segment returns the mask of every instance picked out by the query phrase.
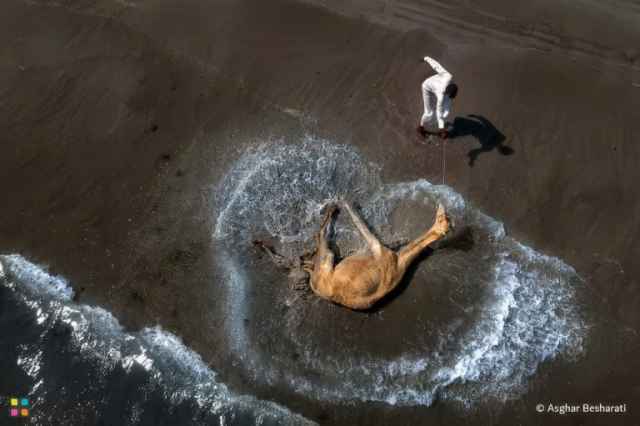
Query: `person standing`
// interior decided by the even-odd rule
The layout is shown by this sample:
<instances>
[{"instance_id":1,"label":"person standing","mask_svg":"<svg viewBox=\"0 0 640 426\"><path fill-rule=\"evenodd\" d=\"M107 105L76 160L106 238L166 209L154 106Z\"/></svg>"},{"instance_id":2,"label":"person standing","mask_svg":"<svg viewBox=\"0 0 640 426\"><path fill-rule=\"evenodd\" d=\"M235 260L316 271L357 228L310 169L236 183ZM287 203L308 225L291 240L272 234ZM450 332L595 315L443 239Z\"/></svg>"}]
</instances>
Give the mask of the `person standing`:
<instances>
[{"instance_id":1,"label":"person standing","mask_svg":"<svg viewBox=\"0 0 640 426\"><path fill-rule=\"evenodd\" d=\"M458 90L458 86L452 82L453 76L435 60L427 56L422 60L426 62L438 73L426 79L422 84L422 91L424 106L424 112L420 120L418 131L423 137L429 134L436 134L445 140L449 135L445 120L451 112L452 100L456 97ZM433 132L436 125L438 130Z\"/></svg>"}]
</instances>

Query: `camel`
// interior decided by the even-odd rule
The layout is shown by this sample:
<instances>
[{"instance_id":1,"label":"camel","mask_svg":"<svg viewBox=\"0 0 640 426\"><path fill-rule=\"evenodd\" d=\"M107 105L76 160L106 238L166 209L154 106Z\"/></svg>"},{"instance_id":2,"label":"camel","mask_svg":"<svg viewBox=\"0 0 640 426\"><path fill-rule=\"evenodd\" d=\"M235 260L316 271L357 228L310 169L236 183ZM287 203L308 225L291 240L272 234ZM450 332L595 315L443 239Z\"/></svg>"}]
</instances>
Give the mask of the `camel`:
<instances>
[{"instance_id":1,"label":"camel","mask_svg":"<svg viewBox=\"0 0 640 426\"><path fill-rule=\"evenodd\" d=\"M349 204L343 201L341 205L348 213L353 223L365 240L370 253L351 255L334 266L334 255L327 243L326 230L337 208L336 204L329 206L317 237L317 248L312 267L307 269L310 274L310 286L313 292L322 298L355 310L364 310L370 308L397 287L411 263L431 244L444 236L450 227L442 204L438 206L435 222L432 227L419 237L396 252L386 247L372 234L366 225Z\"/></svg>"},{"instance_id":2,"label":"camel","mask_svg":"<svg viewBox=\"0 0 640 426\"><path fill-rule=\"evenodd\" d=\"M329 248L326 236L327 229L338 207L335 203L328 206L319 232L316 238L317 247L313 260L305 260L304 255L296 262L287 262L271 248L259 241L255 242L268 252L271 258L278 264L292 270L297 266L309 273L309 285L313 292L322 298L354 310L367 310L397 287L411 263L432 243L442 238L449 231L449 221L442 206L438 206L435 222L426 232L396 252L384 246L370 231L366 225L347 202L342 201L338 204L348 212L353 223L367 243L369 253L358 253L347 257L335 265L334 254Z\"/></svg>"}]
</instances>

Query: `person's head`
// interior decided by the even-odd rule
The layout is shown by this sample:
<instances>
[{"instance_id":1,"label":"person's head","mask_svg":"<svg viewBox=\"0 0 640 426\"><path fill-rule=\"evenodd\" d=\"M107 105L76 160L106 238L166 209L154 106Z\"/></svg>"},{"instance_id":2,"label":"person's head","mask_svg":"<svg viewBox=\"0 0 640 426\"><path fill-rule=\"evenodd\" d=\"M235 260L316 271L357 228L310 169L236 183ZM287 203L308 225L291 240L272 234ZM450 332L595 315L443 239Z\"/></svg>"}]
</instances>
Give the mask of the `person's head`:
<instances>
[{"instance_id":1,"label":"person's head","mask_svg":"<svg viewBox=\"0 0 640 426\"><path fill-rule=\"evenodd\" d=\"M458 87L455 83L451 83L446 87L445 92L445 93L449 98L454 99L457 95L458 91Z\"/></svg>"}]
</instances>

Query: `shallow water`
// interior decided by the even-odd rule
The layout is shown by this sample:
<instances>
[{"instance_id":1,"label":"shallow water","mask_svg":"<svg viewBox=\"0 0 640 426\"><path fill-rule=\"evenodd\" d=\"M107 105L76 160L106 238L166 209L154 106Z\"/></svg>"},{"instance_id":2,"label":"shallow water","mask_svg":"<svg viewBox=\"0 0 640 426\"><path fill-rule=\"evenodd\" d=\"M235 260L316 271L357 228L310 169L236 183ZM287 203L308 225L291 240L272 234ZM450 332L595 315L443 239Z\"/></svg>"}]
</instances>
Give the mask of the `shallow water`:
<instances>
[{"instance_id":1,"label":"shallow water","mask_svg":"<svg viewBox=\"0 0 640 426\"><path fill-rule=\"evenodd\" d=\"M560 356L575 357L581 353L586 327L573 297L583 283L571 266L508 238L501 223L477 210L449 187L430 184L424 180L392 184L383 183L377 166L366 161L354 148L309 138L299 145L267 144L253 149L238 160L217 190L217 219L213 233L217 246L226 253L218 257L218 265L226 275L226 331L228 344L250 377L272 386L282 386L313 399L332 401L378 401L401 405L431 405L437 397L469 406L488 399L502 401L520 396L541 363ZM313 246L312 237L319 227L322 207L330 200L347 199L360 208L360 212L375 233L389 246L414 238L431 225L437 203L443 203L457 230L436 245L436 250L415 268L405 289L386 306L369 313L354 312L310 297L300 297L287 286L285 272L276 270L249 245L254 238L269 240L285 256L296 256ZM341 216L334 227L335 244L343 255L357 250L364 244L350 224Z\"/></svg>"},{"instance_id":2,"label":"shallow water","mask_svg":"<svg viewBox=\"0 0 640 426\"><path fill-rule=\"evenodd\" d=\"M378 401L395 405L430 405L438 398L470 407L487 400L502 402L521 395L541 364L549 359L580 356L587 329L574 299L583 283L572 268L556 258L548 257L507 237L500 222L480 213L449 187L433 185L426 181L384 184L377 166L366 161L354 148L309 138L299 145L266 144L246 153L233 166L217 190L216 226L213 232L217 266L223 274L226 291L218 308L224 310L226 344L220 351L229 351L245 374L260 384L277 387L313 400L333 402ZM210 368L176 336L157 327L128 333L106 309L73 303L72 285L18 255L0 256L2 316L4 354L0 364L19 392L32 400L32 417L36 423L181 424L305 424L309 421L272 402L236 394L226 386ZM445 206L455 226L454 232L411 270L401 292L384 305L367 313L351 311L288 288L286 273L276 268L249 244L255 238L267 239L289 257L311 247L325 202L344 198L356 205L374 232L386 243L394 247L418 235L431 224L437 202ZM362 248L363 242L349 222L339 214L332 235L342 256Z\"/></svg>"},{"instance_id":3,"label":"shallow water","mask_svg":"<svg viewBox=\"0 0 640 426\"><path fill-rule=\"evenodd\" d=\"M0 256L0 300L2 304L1 327L3 331L3 356L0 362L4 376L12 376L17 396L30 398L31 404L31 421L35 424L135 424L149 425L198 424L242 425L249 424L308 424L312 423L276 404L233 393L202 360L199 356L186 347L178 337L159 328L147 328L135 333L126 332L112 315L102 308L76 304L72 301L73 291L63 278L49 275L44 269L18 255Z\"/></svg>"}]
</instances>

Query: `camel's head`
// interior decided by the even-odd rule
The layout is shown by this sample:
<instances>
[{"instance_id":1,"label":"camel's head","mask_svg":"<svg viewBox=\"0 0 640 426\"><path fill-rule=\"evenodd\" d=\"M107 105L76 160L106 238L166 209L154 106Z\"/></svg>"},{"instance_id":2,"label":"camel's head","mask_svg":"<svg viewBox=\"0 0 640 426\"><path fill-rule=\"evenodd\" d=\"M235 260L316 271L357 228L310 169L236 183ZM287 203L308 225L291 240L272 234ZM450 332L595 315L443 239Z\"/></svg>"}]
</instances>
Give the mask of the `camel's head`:
<instances>
[{"instance_id":1,"label":"camel's head","mask_svg":"<svg viewBox=\"0 0 640 426\"><path fill-rule=\"evenodd\" d=\"M437 210L435 222L432 229L440 236L444 236L448 232L450 227L450 223L445 211L444 207L440 203Z\"/></svg>"}]
</instances>

